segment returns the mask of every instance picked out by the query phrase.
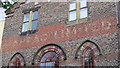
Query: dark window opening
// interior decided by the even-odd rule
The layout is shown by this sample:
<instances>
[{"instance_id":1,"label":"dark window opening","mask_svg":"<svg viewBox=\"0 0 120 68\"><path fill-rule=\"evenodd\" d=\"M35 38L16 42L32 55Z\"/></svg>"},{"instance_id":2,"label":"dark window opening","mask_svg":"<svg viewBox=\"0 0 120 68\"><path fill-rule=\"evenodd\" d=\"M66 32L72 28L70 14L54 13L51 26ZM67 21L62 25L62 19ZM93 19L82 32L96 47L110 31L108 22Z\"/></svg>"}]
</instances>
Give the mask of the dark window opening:
<instances>
[{"instance_id":1,"label":"dark window opening","mask_svg":"<svg viewBox=\"0 0 120 68\"><path fill-rule=\"evenodd\" d=\"M8 65L8 68L22 68L22 66L25 66L25 62L24 59L21 55L17 54L13 56L10 61Z\"/></svg>"},{"instance_id":2,"label":"dark window opening","mask_svg":"<svg viewBox=\"0 0 120 68\"><path fill-rule=\"evenodd\" d=\"M95 61L94 54L94 53L92 49L90 48L86 48L84 51L83 60L83 64L84 68L94 68L95 64L94 59Z\"/></svg>"},{"instance_id":3,"label":"dark window opening","mask_svg":"<svg viewBox=\"0 0 120 68\"><path fill-rule=\"evenodd\" d=\"M24 15L24 19L23 24L21 30L21 35L31 34L36 32L38 28L37 26L38 22L38 12L36 11L32 12L34 11L30 11L30 12Z\"/></svg>"}]
</instances>

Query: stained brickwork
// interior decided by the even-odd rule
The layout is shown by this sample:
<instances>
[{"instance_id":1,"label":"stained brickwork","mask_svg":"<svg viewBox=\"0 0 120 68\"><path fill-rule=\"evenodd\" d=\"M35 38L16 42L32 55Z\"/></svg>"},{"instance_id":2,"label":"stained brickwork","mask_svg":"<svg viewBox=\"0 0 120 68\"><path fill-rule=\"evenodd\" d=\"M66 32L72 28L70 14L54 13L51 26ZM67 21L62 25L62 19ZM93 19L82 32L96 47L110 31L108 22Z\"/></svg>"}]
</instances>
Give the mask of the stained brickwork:
<instances>
[{"instance_id":1,"label":"stained brickwork","mask_svg":"<svg viewBox=\"0 0 120 68\"><path fill-rule=\"evenodd\" d=\"M66 3L62 2L63 3L41 3L39 4L41 8L37 11L39 12L38 18L39 24L38 23L39 28L50 25L57 24L63 22L65 23L68 22L68 18L69 14L68 16L69 8L69 4L67 1ZM21 12L26 9L33 8L33 5L35 8L34 3L31 4L23 4L19 7L21 8L15 9L15 13L13 13L13 17L6 18L6 25L5 27L3 39L12 37L19 37L19 30L21 26L22 26L24 13ZM99 20L99 19L101 20L105 18L110 17L116 16L115 9L116 11L115 3L93 3L89 2L88 5L88 12L89 10L88 17L89 15L88 20L88 21L92 21L91 22L97 19ZM11 23L8 22L13 22ZM13 35L14 33L14 36Z\"/></svg>"},{"instance_id":2,"label":"stained brickwork","mask_svg":"<svg viewBox=\"0 0 120 68\"><path fill-rule=\"evenodd\" d=\"M64 42L54 43L62 47L63 49L64 47L64 50L67 56L67 60L65 60L63 61L63 65L72 66L80 66L81 64L80 58L76 59L75 58L75 53L77 49L84 41L89 40L94 42L100 47L102 55L98 55L96 59L96 65L99 66L112 66L110 65L114 66L118 65L117 61L118 62L117 58L119 57L117 57L118 51L118 42L117 37L118 39L117 34L119 33L109 33L111 34L106 34L97 36L93 36L91 37L85 38L74 40L72 40ZM26 63L27 66L31 65L33 59L35 54L36 54L37 50L39 50L42 46L46 46L44 45L36 47L35 47L23 49L15 51L3 53L3 58L5 57L7 58L3 59L3 66L5 66L9 63L8 62L13 55L17 52L21 53L24 56Z\"/></svg>"},{"instance_id":3,"label":"stained brickwork","mask_svg":"<svg viewBox=\"0 0 120 68\"><path fill-rule=\"evenodd\" d=\"M35 5L34 7L34 3L26 4L21 4L18 8L14 9L14 11L13 16L9 17L6 17L5 30L4 29L2 48L3 52L3 56L2 62L3 60L3 66L7 66L12 56L17 52L21 53L24 57L26 62L26 65L29 66L32 64L32 59L33 61L34 56L39 49L43 46L47 45L48 44L56 44L62 47L65 52L67 56L67 60L62 61L62 65L69 66L80 66L82 65L80 57L76 59L75 60L75 55L76 51L78 48L84 41L89 40L97 44L99 47L101 51L102 55L98 55L95 60L96 62L96 66L117 66L118 64L118 35L117 22L116 11L116 7L115 3L109 2L102 2L97 3L89 2L88 5L88 17L86 21L82 22L81 21L77 24L71 25L67 23L69 23L68 19L69 7L69 3L67 2L57 2L51 3L53 2L48 3L47 2L43 3L40 3L36 6L40 6L40 8L38 10L38 22L38 30L36 33L24 36L20 36L19 31L20 33L20 27L21 27L23 23L23 19L24 15L23 10L24 10L36 7Z\"/></svg>"},{"instance_id":4,"label":"stained brickwork","mask_svg":"<svg viewBox=\"0 0 120 68\"><path fill-rule=\"evenodd\" d=\"M91 36L99 35L108 33L117 32L117 30L116 25L114 21L115 21L114 17L111 17L109 18L97 21L92 22L88 22L88 24L84 23L82 24L80 24L74 27L73 26L69 27L65 27L65 25L66 24L62 23L55 25L47 27L40 28L37 33L29 36L23 36L14 38L10 38L6 40L3 40L3 52L14 50L22 49L24 48L28 48L36 46L44 45L46 44L60 42L68 40L74 40L79 38L83 38ZM30 44L28 43L33 42ZM10 48L8 47L11 46ZM82 27L83 26L85 27ZM11 43L12 42L14 43ZM40 42L42 43L39 43Z\"/></svg>"}]
</instances>

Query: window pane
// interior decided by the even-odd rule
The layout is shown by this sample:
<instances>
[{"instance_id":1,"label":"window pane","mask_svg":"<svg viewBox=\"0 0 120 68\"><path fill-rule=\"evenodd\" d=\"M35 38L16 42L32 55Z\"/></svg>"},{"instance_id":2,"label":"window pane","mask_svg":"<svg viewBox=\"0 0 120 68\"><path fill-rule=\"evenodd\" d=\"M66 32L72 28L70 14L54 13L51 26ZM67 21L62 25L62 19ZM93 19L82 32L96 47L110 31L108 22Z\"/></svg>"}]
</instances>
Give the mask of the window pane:
<instances>
[{"instance_id":1,"label":"window pane","mask_svg":"<svg viewBox=\"0 0 120 68\"><path fill-rule=\"evenodd\" d=\"M29 14L25 14L24 17L24 22L27 21L29 21L29 17L30 15Z\"/></svg>"},{"instance_id":2,"label":"window pane","mask_svg":"<svg viewBox=\"0 0 120 68\"><path fill-rule=\"evenodd\" d=\"M87 0L80 0L80 8L87 7Z\"/></svg>"},{"instance_id":3,"label":"window pane","mask_svg":"<svg viewBox=\"0 0 120 68\"><path fill-rule=\"evenodd\" d=\"M32 24L32 30L33 30L37 29L37 25L38 21L33 21Z\"/></svg>"},{"instance_id":4,"label":"window pane","mask_svg":"<svg viewBox=\"0 0 120 68\"><path fill-rule=\"evenodd\" d=\"M33 15L33 19L38 19L38 12L34 12Z\"/></svg>"},{"instance_id":5,"label":"window pane","mask_svg":"<svg viewBox=\"0 0 120 68\"><path fill-rule=\"evenodd\" d=\"M71 11L73 12L70 12L69 16L70 15L69 17L69 21L76 20L76 11Z\"/></svg>"},{"instance_id":6,"label":"window pane","mask_svg":"<svg viewBox=\"0 0 120 68\"><path fill-rule=\"evenodd\" d=\"M35 5L39 4L39 2L34 2L34 6Z\"/></svg>"},{"instance_id":7,"label":"window pane","mask_svg":"<svg viewBox=\"0 0 120 68\"><path fill-rule=\"evenodd\" d=\"M55 63L53 62L47 62L46 65L47 68L54 66Z\"/></svg>"},{"instance_id":8,"label":"window pane","mask_svg":"<svg viewBox=\"0 0 120 68\"><path fill-rule=\"evenodd\" d=\"M30 0L28 0L24 3L27 4L31 3L30 2Z\"/></svg>"},{"instance_id":9,"label":"window pane","mask_svg":"<svg viewBox=\"0 0 120 68\"><path fill-rule=\"evenodd\" d=\"M42 64L41 62L40 65L42 68L43 66L47 68L53 68L53 66L55 66L59 65L59 56L54 52L49 52L45 54L44 55L41 60Z\"/></svg>"},{"instance_id":10,"label":"window pane","mask_svg":"<svg viewBox=\"0 0 120 68\"><path fill-rule=\"evenodd\" d=\"M24 23L22 27L22 32L28 31L28 23Z\"/></svg>"},{"instance_id":11,"label":"window pane","mask_svg":"<svg viewBox=\"0 0 120 68\"><path fill-rule=\"evenodd\" d=\"M93 50L90 49L86 50L85 55L86 56L90 56L90 53L92 53L92 51Z\"/></svg>"},{"instance_id":12,"label":"window pane","mask_svg":"<svg viewBox=\"0 0 120 68\"><path fill-rule=\"evenodd\" d=\"M89 15L88 14L87 8L82 8L84 9L80 9L80 18L85 18Z\"/></svg>"},{"instance_id":13,"label":"window pane","mask_svg":"<svg viewBox=\"0 0 120 68\"><path fill-rule=\"evenodd\" d=\"M69 10L73 10L76 9L76 2L70 2L70 6Z\"/></svg>"},{"instance_id":14,"label":"window pane","mask_svg":"<svg viewBox=\"0 0 120 68\"><path fill-rule=\"evenodd\" d=\"M94 55L92 50L90 49L85 49L87 50L83 50L85 51L84 56L84 64L85 68L89 68L87 67L92 68L94 68L91 66L94 66Z\"/></svg>"},{"instance_id":15,"label":"window pane","mask_svg":"<svg viewBox=\"0 0 120 68\"><path fill-rule=\"evenodd\" d=\"M48 0L49 3L51 0Z\"/></svg>"},{"instance_id":16,"label":"window pane","mask_svg":"<svg viewBox=\"0 0 120 68\"><path fill-rule=\"evenodd\" d=\"M40 63L40 68L45 68L45 63Z\"/></svg>"}]
</instances>

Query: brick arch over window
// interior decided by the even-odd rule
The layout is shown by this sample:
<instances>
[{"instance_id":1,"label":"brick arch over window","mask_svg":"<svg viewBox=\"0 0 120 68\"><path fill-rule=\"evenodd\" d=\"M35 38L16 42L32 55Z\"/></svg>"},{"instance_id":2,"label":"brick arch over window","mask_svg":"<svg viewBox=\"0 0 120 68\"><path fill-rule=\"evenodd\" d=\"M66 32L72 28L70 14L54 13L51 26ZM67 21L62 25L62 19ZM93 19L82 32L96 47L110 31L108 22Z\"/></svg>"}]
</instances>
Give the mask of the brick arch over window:
<instances>
[{"instance_id":1,"label":"brick arch over window","mask_svg":"<svg viewBox=\"0 0 120 68\"><path fill-rule=\"evenodd\" d=\"M32 65L35 65L36 58L40 57L38 58L41 59L45 53L51 52L55 52L57 55L58 53L61 59L62 60L66 60L67 59L66 54L63 49L63 48L58 45L54 44L49 44L47 45L46 45L42 47L38 50L34 56L33 60L32 61ZM40 60L39 59L39 61L40 61Z\"/></svg>"},{"instance_id":2,"label":"brick arch over window","mask_svg":"<svg viewBox=\"0 0 120 68\"><path fill-rule=\"evenodd\" d=\"M11 66L19 67L20 66L26 66L26 63L24 58L22 54L17 52L17 53L14 54L11 58L8 64L8 68Z\"/></svg>"},{"instance_id":3,"label":"brick arch over window","mask_svg":"<svg viewBox=\"0 0 120 68\"><path fill-rule=\"evenodd\" d=\"M95 55L102 55L101 51L98 45L95 43L89 40L86 40L88 41L83 42L78 48L75 54L75 59L80 58L78 57L82 56L83 49L84 51L86 47L89 47L93 49L95 53Z\"/></svg>"}]
</instances>

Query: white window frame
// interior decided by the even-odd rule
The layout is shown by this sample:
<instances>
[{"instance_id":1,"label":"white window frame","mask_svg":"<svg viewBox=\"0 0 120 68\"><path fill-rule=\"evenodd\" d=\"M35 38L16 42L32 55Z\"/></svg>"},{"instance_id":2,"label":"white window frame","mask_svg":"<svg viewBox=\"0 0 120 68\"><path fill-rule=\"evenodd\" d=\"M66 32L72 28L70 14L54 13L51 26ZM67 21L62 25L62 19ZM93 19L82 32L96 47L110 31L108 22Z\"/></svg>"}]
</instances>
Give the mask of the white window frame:
<instances>
[{"instance_id":1,"label":"white window frame","mask_svg":"<svg viewBox=\"0 0 120 68\"><path fill-rule=\"evenodd\" d=\"M88 13L87 2L87 0L80 0L80 20L81 19L88 17ZM84 10L85 8L85 12L81 13L81 10ZM81 3L82 5L84 2L86 5L83 5L82 7ZM82 15L85 13L85 16ZM82 16L83 16L83 17L82 18Z\"/></svg>"},{"instance_id":2,"label":"white window frame","mask_svg":"<svg viewBox=\"0 0 120 68\"><path fill-rule=\"evenodd\" d=\"M69 7L69 21L72 21L79 19L83 19L88 17L88 13L87 0L79 0L79 4L78 2L77 4L78 0L74 3L76 3L76 8L75 9L71 9L70 6L71 8L71 3L70 1ZM70 17L71 19L70 14L72 11L76 11L76 18L72 20L70 19ZM81 12L81 10L85 11L86 12ZM82 6L82 3L85 3L85 5L83 4ZM77 11L77 9L78 9L78 10ZM84 14L86 15L83 15ZM78 16L77 17L77 15L78 15Z\"/></svg>"},{"instance_id":3,"label":"white window frame","mask_svg":"<svg viewBox=\"0 0 120 68\"><path fill-rule=\"evenodd\" d=\"M75 2L70 2L70 4L68 5L71 5L71 3L75 3L75 7L76 8L72 9L69 7L69 17L69 21L73 21L77 19L77 17L76 18L72 20L73 19L70 19L71 18L70 15L71 17L70 13L72 12L76 12L75 16L77 16L77 6L76 7L77 3Z\"/></svg>"},{"instance_id":4,"label":"white window frame","mask_svg":"<svg viewBox=\"0 0 120 68\"><path fill-rule=\"evenodd\" d=\"M37 21L38 23L38 16L37 14L37 19L33 19L34 12L39 12L37 11L31 11L28 13L24 14L24 16L27 14L29 14L29 20L28 21L24 21L23 19L23 23L24 22L22 26L22 32L25 32L31 30L36 30L37 29L37 25L36 24L36 29L33 29L33 25L32 27L33 21ZM27 28L29 29L25 30L25 27L24 27L27 22L28 24ZM24 18L25 20L25 17Z\"/></svg>"}]
</instances>

